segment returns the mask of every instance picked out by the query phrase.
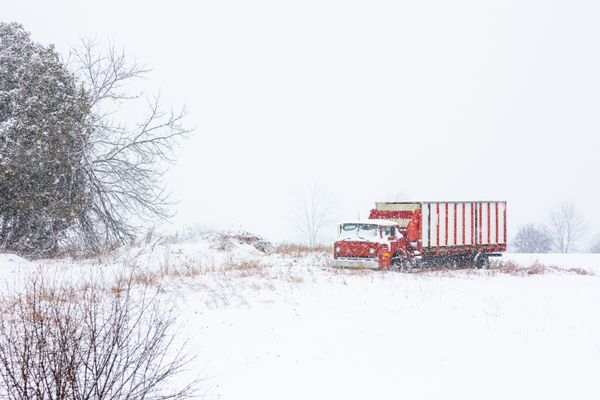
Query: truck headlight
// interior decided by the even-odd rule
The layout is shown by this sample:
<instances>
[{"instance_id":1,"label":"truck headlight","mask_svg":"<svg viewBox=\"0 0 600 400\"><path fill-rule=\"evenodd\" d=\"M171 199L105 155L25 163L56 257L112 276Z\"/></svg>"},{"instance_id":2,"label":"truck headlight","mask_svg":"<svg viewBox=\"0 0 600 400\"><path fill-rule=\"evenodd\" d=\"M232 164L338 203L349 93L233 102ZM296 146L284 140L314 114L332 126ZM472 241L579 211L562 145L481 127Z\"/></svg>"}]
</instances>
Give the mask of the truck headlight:
<instances>
[{"instance_id":1,"label":"truck headlight","mask_svg":"<svg viewBox=\"0 0 600 400\"><path fill-rule=\"evenodd\" d=\"M335 250L336 253L339 253L341 251L340 247L336 247Z\"/></svg>"},{"instance_id":2,"label":"truck headlight","mask_svg":"<svg viewBox=\"0 0 600 400\"><path fill-rule=\"evenodd\" d=\"M372 248L370 249L369 250L370 255L371 254L375 254L375 250L376 249Z\"/></svg>"}]
</instances>

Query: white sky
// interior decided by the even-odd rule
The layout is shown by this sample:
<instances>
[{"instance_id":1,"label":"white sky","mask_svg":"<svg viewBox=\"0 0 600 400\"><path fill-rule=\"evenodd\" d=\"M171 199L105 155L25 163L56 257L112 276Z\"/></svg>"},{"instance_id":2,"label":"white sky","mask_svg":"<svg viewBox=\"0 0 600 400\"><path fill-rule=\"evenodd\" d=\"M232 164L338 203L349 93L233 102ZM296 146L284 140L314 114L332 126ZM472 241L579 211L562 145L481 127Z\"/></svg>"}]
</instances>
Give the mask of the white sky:
<instances>
[{"instance_id":1,"label":"white sky","mask_svg":"<svg viewBox=\"0 0 600 400\"><path fill-rule=\"evenodd\" d=\"M572 200L590 223L590 234L600 232L600 190L598 185L600 137L600 3L596 1L380 1L321 0L297 1L268 0L140 1L1 1L2 21L20 21L38 42L54 43L62 53L81 36L109 38L125 48L129 55L154 68L147 87L159 90L169 102L188 105L189 123L198 130L179 150L179 162L169 173L169 188L178 203L175 224L198 223L228 228L244 228L276 240L292 238L289 219L294 194L316 182L340 201L340 218L364 217L373 203L402 190L410 200L509 200L509 234L526 222L542 222L549 208L564 200Z\"/></svg>"}]
</instances>

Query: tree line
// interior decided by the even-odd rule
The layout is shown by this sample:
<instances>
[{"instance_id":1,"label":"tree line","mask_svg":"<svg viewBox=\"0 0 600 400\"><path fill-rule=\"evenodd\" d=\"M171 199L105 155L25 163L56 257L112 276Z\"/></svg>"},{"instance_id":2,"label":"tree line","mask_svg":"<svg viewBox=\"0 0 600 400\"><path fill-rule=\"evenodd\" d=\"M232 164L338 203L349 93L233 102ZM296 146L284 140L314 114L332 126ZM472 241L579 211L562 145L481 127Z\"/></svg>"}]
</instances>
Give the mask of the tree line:
<instances>
[{"instance_id":1,"label":"tree line","mask_svg":"<svg viewBox=\"0 0 600 400\"><path fill-rule=\"evenodd\" d=\"M577 250L582 250L582 242L588 229L588 226L578 210L571 202L564 202L548 212L546 220L543 224L526 224L520 228L512 241L511 245L514 251L520 253L547 253L551 252L568 253ZM587 250L593 253L600 253L600 238L596 238Z\"/></svg>"}]
</instances>

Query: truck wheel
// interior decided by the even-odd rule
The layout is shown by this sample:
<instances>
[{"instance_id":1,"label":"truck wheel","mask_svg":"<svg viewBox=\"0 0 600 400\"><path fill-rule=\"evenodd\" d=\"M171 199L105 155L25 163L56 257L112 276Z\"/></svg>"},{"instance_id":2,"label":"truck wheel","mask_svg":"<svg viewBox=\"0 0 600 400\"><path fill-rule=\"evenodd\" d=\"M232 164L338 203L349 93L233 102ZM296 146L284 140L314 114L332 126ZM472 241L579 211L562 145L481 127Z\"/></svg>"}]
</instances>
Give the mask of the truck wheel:
<instances>
[{"instance_id":1,"label":"truck wheel","mask_svg":"<svg viewBox=\"0 0 600 400\"><path fill-rule=\"evenodd\" d=\"M398 271L401 269L403 260L401 255L396 253L396 254L393 255L390 262L390 270L394 271Z\"/></svg>"},{"instance_id":2,"label":"truck wheel","mask_svg":"<svg viewBox=\"0 0 600 400\"><path fill-rule=\"evenodd\" d=\"M404 254L396 253L392 258L392 265L394 270L399 271L410 271L417 267L414 259L406 257Z\"/></svg>"},{"instance_id":3,"label":"truck wheel","mask_svg":"<svg viewBox=\"0 0 600 400\"><path fill-rule=\"evenodd\" d=\"M489 260L486 254L478 254L475 258L475 267L478 269L487 269L489 266Z\"/></svg>"}]
</instances>

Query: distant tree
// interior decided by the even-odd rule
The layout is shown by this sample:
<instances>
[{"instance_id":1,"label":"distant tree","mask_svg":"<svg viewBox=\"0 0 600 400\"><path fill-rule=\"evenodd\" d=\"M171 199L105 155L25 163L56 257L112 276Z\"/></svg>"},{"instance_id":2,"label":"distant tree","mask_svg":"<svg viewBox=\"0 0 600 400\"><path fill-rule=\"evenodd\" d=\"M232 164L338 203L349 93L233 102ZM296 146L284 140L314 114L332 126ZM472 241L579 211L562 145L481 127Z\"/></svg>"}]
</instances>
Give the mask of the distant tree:
<instances>
[{"instance_id":1,"label":"distant tree","mask_svg":"<svg viewBox=\"0 0 600 400\"><path fill-rule=\"evenodd\" d=\"M551 251L553 243L552 238L548 232L541 228L539 228L532 224L527 224L529 225L522 226L513 240L512 244L516 253L546 253Z\"/></svg>"},{"instance_id":2,"label":"distant tree","mask_svg":"<svg viewBox=\"0 0 600 400\"><path fill-rule=\"evenodd\" d=\"M334 225L337 214L337 205L334 199L323 191L319 186L315 184L308 191L300 193L297 196L295 207L293 211L293 223L304 238L310 247L315 247L320 242L322 232L326 227Z\"/></svg>"},{"instance_id":3,"label":"distant tree","mask_svg":"<svg viewBox=\"0 0 600 400\"><path fill-rule=\"evenodd\" d=\"M168 201L161 181L165 161L171 161L174 141L189 131L181 125L185 111L163 111L158 97L148 98L127 88L130 82L145 76L148 70L128 61L123 53L110 46L101 49L95 41L85 41L73 54L69 66L62 61L52 46L44 46L33 42L21 25L0 23L0 248L28 255L50 255L56 252L61 243L74 243L85 248L96 249L124 242L134 234L135 228L130 222L132 216L143 219L164 218L168 216ZM130 102L136 103L134 110L145 110L144 114L136 124L126 124L117 112ZM147 102L140 108L137 101Z\"/></svg>"},{"instance_id":4,"label":"distant tree","mask_svg":"<svg viewBox=\"0 0 600 400\"><path fill-rule=\"evenodd\" d=\"M547 228L552 237L555 250L561 253L568 253L583 236L586 230L586 223L571 202L564 202L551 210L548 216Z\"/></svg>"},{"instance_id":5,"label":"distant tree","mask_svg":"<svg viewBox=\"0 0 600 400\"><path fill-rule=\"evenodd\" d=\"M595 237L597 238L593 241L591 246L590 247L590 253L596 253L596 254L600 253L600 237Z\"/></svg>"}]
</instances>

